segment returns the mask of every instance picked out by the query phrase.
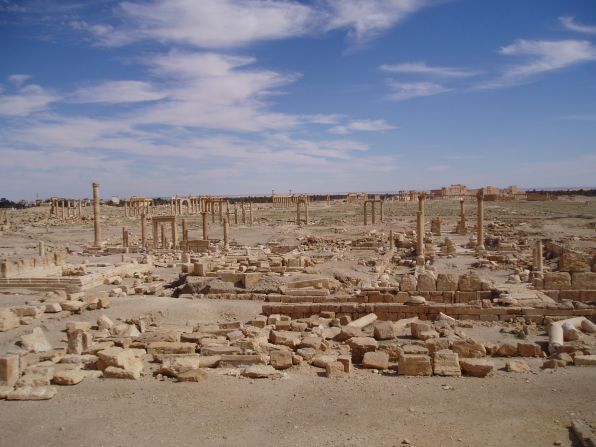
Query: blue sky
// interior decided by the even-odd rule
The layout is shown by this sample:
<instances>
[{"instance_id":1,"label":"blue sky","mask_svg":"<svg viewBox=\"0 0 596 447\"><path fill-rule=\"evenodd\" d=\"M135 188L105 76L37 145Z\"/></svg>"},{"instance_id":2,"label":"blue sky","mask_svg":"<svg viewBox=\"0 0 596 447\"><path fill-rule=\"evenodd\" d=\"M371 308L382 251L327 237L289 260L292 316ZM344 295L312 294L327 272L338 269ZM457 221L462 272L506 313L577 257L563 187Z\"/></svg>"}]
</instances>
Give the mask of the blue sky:
<instances>
[{"instance_id":1,"label":"blue sky","mask_svg":"<svg viewBox=\"0 0 596 447\"><path fill-rule=\"evenodd\" d=\"M0 196L17 199L51 196L89 197L91 180L100 181L103 195L248 194L283 192L395 191L402 189L429 189L451 184L539 187L594 186L596 167L596 2L549 0L317 0L309 1L215 0L87 1L0 0Z\"/></svg>"}]
</instances>

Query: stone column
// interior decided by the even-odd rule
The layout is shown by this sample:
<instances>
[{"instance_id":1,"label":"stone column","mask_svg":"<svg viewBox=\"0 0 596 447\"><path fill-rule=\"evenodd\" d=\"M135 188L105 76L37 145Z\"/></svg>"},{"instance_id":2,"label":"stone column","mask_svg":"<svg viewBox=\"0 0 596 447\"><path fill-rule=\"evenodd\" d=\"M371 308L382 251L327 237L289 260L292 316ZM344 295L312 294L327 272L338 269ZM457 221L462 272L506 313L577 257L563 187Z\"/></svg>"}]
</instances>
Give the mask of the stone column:
<instances>
[{"instance_id":1,"label":"stone column","mask_svg":"<svg viewBox=\"0 0 596 447\"><path fill-rule=\"evenodd\" d=\"M215 223L215 202L213 201L210 202L211 207L211 211L212 223Z\"/></svg>"},{"instance_id":2,"label":"stone column","mask_svg":"<svg viewBox=\"0 0 596 447\"><path fill-rule=\"evenodd\" d=\"M421 211L417 211L417 246L416 250L417 252L417 256L416 261L417 265L425 265L424 240L424 225L423 214Z\"/></svg>"},{"instance_id":3,"label":"stone column","mask_svg":"<svg viewBox=\"0 0 596 447\"><path fill-rule=\"evenodd\" d=\"M224 249L227 250L229 249L229 222L227 218L225 218L223 222L223 231L224 245Z\"/></svg>"},{"instance_id":4,"label":"stone column","mask_svg":"<svg viewBox=\"0 0 596 447\"><path fill-rule=\"evenodd\" d=\"M533 274L535 278L543 278L543 250L542 241L538 240L535 244L535 261L533 267Z\"/></svg>"},{"instance_id":5,"label":"stone column","mask_svg":"<svg viewBox=\"0 0 596 447\"><path fill-rule=\"evenodd\" d=\"M61 202L61 218L64 219L65 217L65 202L63 199Z\"/></svg>"},{"instance_id":6,"label":"stone column","mask_svg":"<svg viewBox=\"0 0 596 447\"><path fill-rule=\"evenodd\" d=\"M366 226L368 225L367 212L367 201L364 201L364 226Z\"/></svg>"},{"instance_id":7,"label":"stone column","mask_svg":"<svg viewBox=\"0 0 596 447\"><path fill-rule=\"evenodd\" d=\"M230 212L229 201L226 201L226 217L228 221L228 225L230 221Z\"/></svg>"},{"instance_id":8,"label":"stone column","mask_svg":"<svg viewBox=\"0 0 596 447\"><path fill-rule=\"evenodd\" d=\"M144 249L146 246L146 216L144 212L142 215L141 213L141 244Z\"/></svg>"},{"instance_id":9,"label":"stone column","mask_svg":"<svg viewBox=\"0 0 596 447\"><path fill-rule=\"evenodd\" d=\"M375 225L376 223L376 214L375 210L376 200L373 200L371 203L371 212L372 214L371 219L372 225Z\"/></svg>"},{"instance_id":10,"label":"stone column","mask_svg":"<svg viewBox=\"0 0 596 447\"><path fill-rule=\"evenodd\" d=\"M187 221L188 220L184 219L182 221L182 240L186 242L187 240L188 242L188 228Z\"/></svg>"},{"instance_id":11,"label":"stone column","mask_svg":"<svg viewBox=\"0 0 596 447\"><path fill-rule=\"evenodd\" d=\"M392 250L394 249L394 237L393 230L390 230L389 233L389 249Z\"/></svg>"},{"instance_id":12,"label":"stone column","mask_svg":"<svg viewBox=\"0 0 596 447\"><path fill-rule=\"evenodd\" d=\"M218 204L219 222L223 224L223 205L222 201L219 201Z\"/></svg>"},{"instance_id":13,"label":"stone column","mask_svg":"<svg viewBox=\"0 0 596 447\"><path fill-rule=\"evenodd\" d=\"M171 224L172 243L172 247L173 249L177 249L178 245L177 230L177 224L175 218L174 220Z\"/></svg>"},{"instance_id":14,"label":"stone column","mask_svg":"<svg viewBox=\"0 0 596 447\"><path fill-rule=\"evenodd\" d=\"M385 201L381 200L380 205L380 222L383 223L384 223L384 202Z\"/></svg>"},{"instance_id":15,"label":"stone column","mask_svg":"<svg viewBox=\"0 0 596 447\"><path fill-rule=\"evenodd\" d=\"M308 201L306 201L304 202L305 216L305 224L308 225L309 225L309 214L308 205Z\"/></svg>"},{"instance_id":16,"label":"stone column","mask_svg":"<svg viewBox=\"0 0 596 447\"><path fill-rule=\"evenodd\" d=\"M235 201L234 206L234 219L235 225L238 225L238 214L237 205Z\"/></svg>"},{"instance_id":17,"label":"stone column","mask_svg":"<svg viewBox=\"0 0 596 447\"><path fill-rule=\"evenodd\" d=\"M297 202L296 205L296 225L300 226L301 222L300 207L300 202Z\"/></svg>"},{"instance_id":18,"label":"stone column","mask_svg":"<svg viewBox=\"0 0 596 447\"><path fill-rule=\"evenodd\" d=\"M485 250L484 239L484 194L482 189L480 189L477 194L477 242L476 247L479 252Z\"/></svg>"},{"instance_id":19,"label":"stone column","mask_svg":"<svg viewBox=\"0 0 596 447\"><path fill-rule=\"evenodd\" d=\"M82 218L82 202L80 199L78 202L78 212L79 218Z\"/></svg>"},{"instance_id":20,"label":"stone column","mask_svg":"<svg viewBox=\"0 0 596 447\"><path fill-rule=\"evenodd\" d=\"M159 246L159 242L158 225L157 221L152 219L152 228L153 242L153 246L154 248L158 248Z\"/></svg>"},{"instance_id":21,"label":"stone column","mask_svg":"<svg viewBox=\"0 0 596 447\"><path fill-rule=\"evenodd\" d=\"M201 213L202 217L203 235L203 240L208 240L208 222L207 211L202 211Z\"/></svg>"},{"instance_id":22,"label":"stone column","mask_svg":"<svg viewBox=\"0 0 596 447\"><path fill-rule=\"evenodd\" d=\"M251 227L253 224L253 218L252 205L252 201L250 201L249 204L249 223Z\"/></svg>"},{"instance_id":23,"label":"stone column","mask_svg":"<svg viewBox=\"0 0 596 447\"><path fill-rule=\"evenodd\" d=\"M128 246L128 233L125 227L123 227L122 230L122 244L124 248L127 248Z\"/></svg>"},{"instance_id":24,"label":"stone column","mask_svg":"<svg viewBox=\"0 0 596 447\"><path fill-rule=\"evenodd\" d=\"M45 256L45 245L43 241L40 241L38 244L38 255L41 256Z\"/></svg>"},{"instance_id":25,"label":"stone column","mask_svg":"<svg viewBox=\"0 0 596 447\"><path fill-rule=\"evenodd\" d=\"M128 201L124 201L124 216L127 217L128 217Z\"/></svg>"},{"instance_id":26,"label":"stone column","mask_svg":"<svg viewBox=\"0 0 596 447\"><path fill-rule=\"evenodd\" d=\"M242 202L241 203L242 221L242 222L245 226L246 222L246 213L244 205L244 201Z\"/></svg>"},{"instance_id":27,"label":"stone column","mask_svg":"<svg viewBox=\"0 0 596 447\"><path fill-rule=\"evenodd\" d=\"M421 218L423 226L424 229L425 217L425 195L424 193L420 193L418 196L419 204L419 210L421 213Z\"/></svg>"},{"instance_id":28,"label":"stone column","mask_svg":"<svg viewBox=\"0 0 596 447\"><path fill-rule=\"evenodd\" d=\"M167 240L166 228L165 224L161 224L160 228L161 232L161 248L164 249L168 248L167 245L168 241Z\"/></svg>"},{"instance_id":29,"label":"stone column","mask_svg":"<svg viewBox=\"0 0 596 447\"><path fill-rule=\"evenodd\" d=\"M99 183L95 182L92 184L93 192L93 201L94 223L94 246L99 248L101 238L100 215L100 202L99 187Z\"/></svg>"},{"instance_id":30,"label":"stone column","mask_svg":"<svg viewBox=\"0 0 596 447\"><path fill-rule=\"evenodd\" d=\"M174 198L172 198L171 201L171 214L173 215L175 214L174 203Z\"/></svg>"},{"instance_id":31,"label":"stone column","mask_svg":"<svg viewBox=\"0 0 596 447\"><path fill-rule=\"evenodd\" d=\"M464 199L460 199L460 220L455 231L459 234L464 235L467 233L464 206Z\"/></svg>"}]
</instances>

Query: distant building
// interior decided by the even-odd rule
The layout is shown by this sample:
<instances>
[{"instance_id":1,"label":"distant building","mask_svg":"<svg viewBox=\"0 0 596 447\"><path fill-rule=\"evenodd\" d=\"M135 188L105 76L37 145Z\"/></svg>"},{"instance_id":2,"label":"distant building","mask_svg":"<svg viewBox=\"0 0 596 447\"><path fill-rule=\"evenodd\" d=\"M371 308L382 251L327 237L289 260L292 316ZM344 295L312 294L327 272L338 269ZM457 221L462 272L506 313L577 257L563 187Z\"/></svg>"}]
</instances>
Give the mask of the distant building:
<instances>
[{"instance_id":1,"label":"distant building","mask_svg":"<svg viewBox=\"0 0 596 447\"><path fill-rule=\"evenodd\" d=\"M116 205L119 205L120 203L120 198L116 196L112 196L111 198L111 202Z\"/></svg>"}]
</instances>

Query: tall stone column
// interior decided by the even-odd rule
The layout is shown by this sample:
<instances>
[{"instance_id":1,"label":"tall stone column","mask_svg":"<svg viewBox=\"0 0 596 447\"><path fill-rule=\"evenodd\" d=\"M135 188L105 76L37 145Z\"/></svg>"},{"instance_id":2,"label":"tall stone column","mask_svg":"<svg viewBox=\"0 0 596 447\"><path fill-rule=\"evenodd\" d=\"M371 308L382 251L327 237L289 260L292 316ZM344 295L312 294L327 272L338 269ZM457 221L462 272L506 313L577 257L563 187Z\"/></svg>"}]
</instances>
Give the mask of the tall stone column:
<instances>
[{"instance_id":1,"label":"tall stone column","mask_svg":"<svg viewBox=\"0 0 596 447\"><path fill-rule=\"evenodd\" d=\"M215 202L213 201L211 201L211 211L212 223L215 223Z\"/></svg>"},{"instance_id":2,"label":"tall stone column","mask_svg":"<svg viewBox=\"0 0 596 447\"><path fill-rule=\"evenodd\" d=\"M380 222L383 223L384 223L384 202L385 201L381 200L380 205Z\"/></svg>"},{"instance_id":3,"label":"tall stone column","mask_svg":"<svg viewBox=\"0 0 596 447\"><path fill-rule=\"evenodd\" d=\"M252 205L252 201L250 201L249 204L249 223L251 227L253 224L253 218Z\"/></svg>"},{"instance_id":4,"label":"tall stone column","mask_svg":"<svg viewBox=\"0 0 596 447\"><path fill-rule=\"evenodd\" d=\"M187 221L188 220L184 219L182 221L182 240L184 241L188 241L188 226Z\"/></svg>"},{"instance_id":5,"label":"tall stone column","mask_svg":"<svg viewBox=\"0 0 596 447\"><path fill-rule=\"evenodd\" d=\"M390 230L389 233L389 249L392 250L394 249L394 237L393 230Z\"/></svg>"},{"instance_id":6,"label":"tall stone column","mask_svg":"<svg viewBox=\"0 0 596 447\"><path fill-rule=\"evenodd\" d=\"M160 226L161 234L161 248L163 249L167 249L168 247L167 235L166 230L166 226L165 224L161 224Z\"/></svg>"},{"instance_id":7,"label":"tall stone column","mask_svg":"<svg viewBox=\"0 0 596 447\"><path fill-rule=\"evenodd\" d=\"M229 221L226 217L223 222L223 231L224 245L224 249L227 250L229 249Z\"/></svg>"},{"instance_id":8,"label":"tall stone column","mask_svg":"<svg viewBox=\"0 0 596 447\"><path fill-rule=\"evenodd\" d=\"M300 202L297 202L296 205L296 225L300 226L301 222L300 204Z\"/></svg>"},{"instance_id":9,"label":"tall stone column","mask_svg":"<svg viewBox=\"0 0 596 447\"><path fill-rule=\"evenodd\" d=\"M234 202L234 221L235 225L238 225L238 211L236 202Z\"/></svg>"},{"instance_id":10,"label":"tall stone column","mask_svg":"<svg viewBox=\"0 0 596 447\"><path fill-rule=\"evenodd\" d=\"M124 203L124 217L128 217L128 201L125 200Z\"/></svg>"},{"instance_id":11,"label":"tall stone column","mask_svg":"<svg viewBox=\"0 0 596 447\"><path fill-rule=\"evenodd\" d=\"M535 244L535 261L533 267L533 274L535 278L543 278L543 250L542 241L538 240Z\"/></svg>"},{"instance_id":12,"label":"tall stone column","mask_svg":"<svg viewBox=\"0 0 596 447\"><path fill-rule=\"evenodd\" d=\"M230 212L229 201L226 201L226 217L228 221L228 225L230 221Z\"/></svg>"},{"instance_id":13,"label":"tall stone column","mask_svg":"<svg viewBox=\"0 0 596 447\"><path fill-rule=\"evenodd\" d=\"M43 241L40 241L38 244L38 255L40 256L44 256L45 254L45 245Z\"/></svg>"},{"instance_id":14,"label":"tall stone column","mask_svg":"<svg viewBox=\"0 0 596 447\"><path fill-rule=\"evenodd\" d=\"M65 217L65 202L63 199L61 202L61 218L64 219Z\"/></svg>"},{"instance_id":15,"label":"tall stone column","mask_svg":"<svg viewBox=\"0 0 596 447\"><path fill-rule=\"evenodd\" d=\"M464 199L460 199L460 220L457 225L456 232L461 235L465 235L467 232L465 215L464 206Z\"/></svg>"},{"instance_id":16,"label":"tall stone column","mask_svg":"<svg viewBox=\"0 0 596 447\"><path fill-rule=\"evenodd\" d=\"M417 213L417 246L416 250L417 252L417 256L416 261L417 265L425 265L424 238L424 220L423 213L419 210Z\"/></svg>"},{"instance_id":17,"label":"tall stone column","mask_svg":"<svg viewBox=\"0 0 596 447\"><path fill-rule=\"evenodd\" d=\"M100 204L99 183L95 182L92 184L93 192L93 201L94 223L94 246L99 248L101 238L100 215Z\"/></svg>"},{"instance_id":18,"label":"tall stone column","mask_svg":"<svg viewBox=\"0 0 596 447\"><path fill-rule=\"evenodd\" d=\"M146 246L146 214L144 213L142 214L141 215L141 244L144 249Z\"/></svg>"},{"instance_id":19,"label":"tall stone column","mask_svg":"<svg viewBox=\"0 0 596 447\"><path fill-rule=\"evenodd\" d=\"M203 240L208 240L208 215L207 211L202 211L201 213L202 217L203 235Z\"/></svg>"},{"instance_id":20,"label":"tall stone column","mask_svg":"<svg viewBox=\"0 0 596 447\"><path fill-rule=\"evenodd\" d=\"M81 218L82 218L82 202L80 199L78 202L78 217Z\"/></svg>"},{"instance_id":21,"label":"tall stone column","mask_svg":"<svg viewBox=\"0 0 596 447\"><path fill-rule=\"evenodd\" d=\"M122 229L122 244L124 248L127 248L128 246L128 233L126 228L124 226Z\"/></svg>"},{"instance_id":22,"label":"tall stone column","mask_svg":"<svg viewBox=\"0 0 596 447\"><path fill-rule=\"evenodd\" d=\"M421 217L423 228L424 230L425 218L425 194L421 192L418 196L419 204L419 212L421 213Z\"/></svg>"},{"instance_id":23,"label":"tall stone column","mask_svg":"<svg viewBox=\"0 0 596 447\"><path fill-rule=\"evenodd\" d=\"M244 201L242 201L241 204L242 220L242 222L245 226L246 222L246 211L244 205Z\"/></svg>"},{"instance_id":24,"label":"tall stone column","mask_svg":"<svg viewBox=\"0 0 596 447\"><path fill-rule=\"evenodd\" d=\"M219 201L218 204L219 222L223 224L223 205L222 201Z\"/></svg>"},{"instance_id":25,"label":"tall stone column","mask_svg":"<svg viewBox=\"0 0 596 447\"><path fill-rule=\"evenodd\" d=\"M305 214L305 224L308 225L309 225L309 216L308 201L306 201L304 202Z\"/></svg>"},{"instance_id":26,"label":"tall stone column","mask_svg":"<svg viewBox=\"0 0 596 447\"><path fill-rule=\"evenodd\" d=\"M376 204L376 200L373 200L371 203L371 215L372 213L371 219L372 225L375 225L376 223L376 210L375 212Z\"/></svg>"},{"instance_id":27,"label":"tall stone column","mask_svg":"<svg viewBox=\"0 0 596 447\"><path fill-rule=\"evenodd\" d=\"M476 247L478 251L485 250L484 239L484 194L482 189L480 189L477 194L477 242Z\"/></svg>"},{"instance_id":28,"label":"tall stone column","mask_svg":"<svg viewBox=\"0 0 596 447\"><path fill-rule=\"evenodd\" d=\"M368 225L367 210L367 201L364 201L364 226L366 226Z\"/></svg>"},{"instance_id":29,"label":"tall stone column","mask_svg":"<svg viewBox=\"0 0 596 447\"><path fill-rule=\"evenodd\" d=\"M177 224L176 219L174 219L174 220L171 224L172 248L174 249L174 250L178 248L177 226Z\"/></svg>"},{"instance_id":30,"label":"tall stone column","mask_svg":"<svg viewBox=\"0 0 596 447\"><path fill-rule=\"evenodd\" d=\"M159 241L158 224L156 220L152 219L152 227L153 243L153 247L155 248L159 248Z\"/></svg>"}]
</instances>

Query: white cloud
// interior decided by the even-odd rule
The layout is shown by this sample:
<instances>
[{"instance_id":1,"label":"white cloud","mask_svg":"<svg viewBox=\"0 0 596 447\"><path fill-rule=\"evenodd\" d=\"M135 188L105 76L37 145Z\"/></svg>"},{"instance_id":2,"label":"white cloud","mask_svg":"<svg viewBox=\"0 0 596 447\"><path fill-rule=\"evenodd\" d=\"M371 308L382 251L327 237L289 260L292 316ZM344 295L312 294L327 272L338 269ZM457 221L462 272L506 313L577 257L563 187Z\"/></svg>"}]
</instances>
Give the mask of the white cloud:
<instances>
[{"instance_id":1,"label":"white cloud","mask_svg":"<svg viewBox=\"0 0 596 447\"><path fill-rule=\"evenodd\" d=\"M428 82L415 82L407 83L396 81L389 81L389 85L391 92L387 97L387 99L399 101L419 97L423 97L435 95L450 91L450 89L436 83Z\"/></svg>"},{"instance_id":2,"label":"white cloud","mask_svg":"<svg viewBox=\"0 0 596 447\"><path fill-rule=\"evenodd\" d=\"M596 48L591 42L583 40L539 41L531 41L522 39L518 39L512 44L501 48L499 52L503 55L524 57L528 59L526 62L509 68L505 71L504 76L510 78L518 78L530 76L545 72L564 68L573 65L585 62L596 60Z\"/></svg>"},{"instance_id":3,"label":"white cloud","mask_svg":"<svg viewBox=\"0 0 596 447\"><path fill-rule=\"evenodd\" d=\"M429 168L430 171L435 172L444 172L448 170L450 166L446 165L434 165Z\"/></svg>"},{"instance_id":4,"label":"white cloud","mask_svg":"<svg viewBox=\"0 0 596 447\"><path fill-rule=\"evenodd\" d=\"M342 114L314 114L312 115L303 115L302 118L305 122L315 124L321 124L325 125L336 124L340 122L346 116Z\"/></svg>"},{"instance_id":5,"label":"white cloud","mask_svg":"<svg viewBox=\"0 0 596 447\"><path fill-rule=\"evenodd\" d=\"M73 102L84 103L113 103L111 104L151 101L162 99L166 97L166 93L159 91L149 83L141 81L127 80L125 81L107 81L100 84L82 88L76 91L72 97Z\"/></svg>"},{"instance_id":6,"label":"white cloud","mask_svg":"<svg viewBox=\"0 0 596 447\"><path fill-rule=\"evenodd\" d=\"M26 74L13 74L8 77L9 81L16 85L16 86L20 86L25 83L30 79L31 79L31 76Z\"/></svg>"},{"instance_id":7,"label":"white cloud","mask_svg":"<svg viewBox=\"0 0 596 447\"><path fill-rule=\"evenodd\" d=\"M587 34L596 34L596 26L592 25L586 25L578 23L575 21L574 17L568 16L559 17L559 19L565 28L572 31Z\"/></svg>"},{"instance_id":8,"label":"white cloud","mask_svg":"<svg viewBox=\"0 0 596 447\"><path fill-rule=\"evenodd\" d=\"M310 7L293 1L285 1L245 0L240 2L227 0L153 0L149 2L124 2L120 4L119 10L125 18L131 21L133 28L130 33L130 38L146 38L162 41L189 44L204 48L214 49L239 47L254 42L284 38L303 35L317 18ZM118 41L105 40L104 43L118 45ZM103 37L110 37L107 33Z\"/></svg>"},{"instance_id":9,"label":"white cloud","mask_svg":"<svg viewBox=\"0 0 596 447\"><path fill-rule=\"evenodd\" d=\"M0 95L0 116L4 116L23 117L39 111L45 110L50 103L58 101L60 97L45 89L38 85L30 84L19 88L14 94Z\"/></svg>"},{"instance_id":10,"label":"white cloud","mask_svg":"<svg viewBox=\"0 0 596 447\"><path fill-rule=\"evenodd\" d=\"M350 133L354 131L383 131L396 129L397 127L389 124L382 120L362 120L358 121L352 121L345 125L336 126L331 128L329 131L333 133L340 134L346 134Z\"/></svg>"},{"instance_id":11,"label":"white cloud","mask_svg":"<svg viewBox=\"0 0 596 447\"><path fill-rule=\"evenodd\" d=\"M426 75L451 78L460 78L478 75L481 72L452 67L430 66L423 62L408 62L410 63L392 64L384 64L379 67L380 70L395 73L402 73Z\"/></svg>"},{"instance_id":12,"label":"white cloud","mask_svg":"<svg viewBox=\"0 0 596 447\"><path fill-rule=\"evenodd\" d=\"M349 28L349 36L357 42L363 42L375 37L424 7L436 2L428 0L370 0L366 1L358 0L328 0L325 2L328 12L327 22L324 28L328 30L343 28Z\"/></svg>"}]
</instances>

